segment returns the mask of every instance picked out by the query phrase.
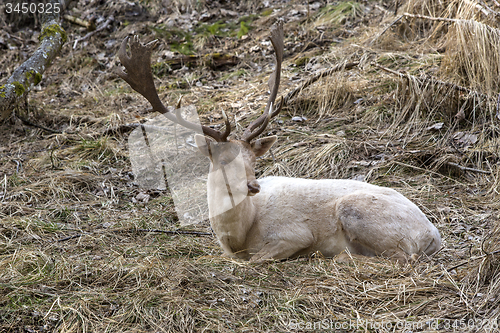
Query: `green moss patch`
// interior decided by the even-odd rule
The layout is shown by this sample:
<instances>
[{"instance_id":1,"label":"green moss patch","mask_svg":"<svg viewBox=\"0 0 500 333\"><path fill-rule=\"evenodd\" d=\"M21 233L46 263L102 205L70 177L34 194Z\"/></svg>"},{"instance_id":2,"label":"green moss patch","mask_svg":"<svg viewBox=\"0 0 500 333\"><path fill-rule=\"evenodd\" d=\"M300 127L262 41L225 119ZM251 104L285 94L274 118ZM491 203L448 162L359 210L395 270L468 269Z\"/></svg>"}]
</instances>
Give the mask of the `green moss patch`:
<instances>
[{"instance_id":1,"label":"green moss patch","mask_svg":"<svg viewBox=\"0 0 500 333\"><path fill-rule=\"evenodd\" d=\"M25 89L24 85L17 81L15 81L11 84L13 84L15 88L15 92L17 96L22 96L24 93L26 89Z\"/></svg>"},{"instance_id":2,"label":"green moss patch","mask_svg":"<svg viewBox=\"0 0 500 333\"><path fill-rule=\"evenodd\" d=\"M55 36L58 32L61 36L64 44L67 40L67 35L65 31L60 25L56 24L52 24L44 28L43 29L39 37L39 40L41 43L44 38L51 36Z\"/></svg>"}]
</instances>

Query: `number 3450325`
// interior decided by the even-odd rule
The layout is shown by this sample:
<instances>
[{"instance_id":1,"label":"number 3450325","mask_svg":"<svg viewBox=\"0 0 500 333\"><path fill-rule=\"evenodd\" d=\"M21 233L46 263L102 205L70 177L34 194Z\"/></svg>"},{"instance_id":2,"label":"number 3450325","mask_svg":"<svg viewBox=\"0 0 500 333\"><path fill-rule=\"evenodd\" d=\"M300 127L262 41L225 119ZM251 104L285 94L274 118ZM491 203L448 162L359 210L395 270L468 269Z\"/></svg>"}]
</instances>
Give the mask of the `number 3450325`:
<instances>
[{"instance_id":1,"label":"number 3450325","mask_svg":"<svg viewBox=\"0 0 500 333\"><path fill-rule=\"evenodd\" d=\"M45 3L47 4L41 3L36 4L34 3L5 3L5 12L8 14L15 13L20 14L37 13L41 14L45 13L49 14L54 13L59 13L61 9L59 3Z\"/></svg>"}]
</instances>

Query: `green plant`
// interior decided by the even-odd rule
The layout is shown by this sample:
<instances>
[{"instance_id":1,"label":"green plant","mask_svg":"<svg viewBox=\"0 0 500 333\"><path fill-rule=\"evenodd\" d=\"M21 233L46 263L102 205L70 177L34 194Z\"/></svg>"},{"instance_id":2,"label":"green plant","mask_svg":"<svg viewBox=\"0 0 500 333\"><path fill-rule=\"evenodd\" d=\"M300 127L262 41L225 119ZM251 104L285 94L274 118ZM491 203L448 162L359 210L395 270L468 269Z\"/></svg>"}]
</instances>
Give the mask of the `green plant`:
<instances>
[{"instance_id":1,"label":"green plant","mask_svg":"<svg viewBox=\"0 0 500 333\"><path fill-rule=\"evenodd\" d=\"M240 40L240 38L248 33L251 27L248 22L242 21L240 23L240 28L237 34L237 36Z\"/></svg>"}]
</instances>

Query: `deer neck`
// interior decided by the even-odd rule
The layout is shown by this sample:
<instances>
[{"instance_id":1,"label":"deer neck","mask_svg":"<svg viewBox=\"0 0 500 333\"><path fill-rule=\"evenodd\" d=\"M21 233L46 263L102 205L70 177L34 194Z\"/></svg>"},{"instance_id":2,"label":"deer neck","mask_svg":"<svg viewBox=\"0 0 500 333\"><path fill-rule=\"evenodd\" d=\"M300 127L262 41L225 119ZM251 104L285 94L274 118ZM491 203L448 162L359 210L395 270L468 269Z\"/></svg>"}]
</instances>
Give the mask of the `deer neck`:
<instances>
[{"instance_id":1,"label":"deer neck","mask_svg":"<svg viewBox=\"0 0 500 333\"><path fill-rule=\"evenodd\" d=\"M246 245L247 233L255 222L257 211L253 201L253 197L245 195L243 198L229 193L225 187L221 187L211 182L209 176L207 192L208 205L210 213L210 219L211 225L225 251L231 254L240 251L246 250Z\"/></svg>"}]
</instances>

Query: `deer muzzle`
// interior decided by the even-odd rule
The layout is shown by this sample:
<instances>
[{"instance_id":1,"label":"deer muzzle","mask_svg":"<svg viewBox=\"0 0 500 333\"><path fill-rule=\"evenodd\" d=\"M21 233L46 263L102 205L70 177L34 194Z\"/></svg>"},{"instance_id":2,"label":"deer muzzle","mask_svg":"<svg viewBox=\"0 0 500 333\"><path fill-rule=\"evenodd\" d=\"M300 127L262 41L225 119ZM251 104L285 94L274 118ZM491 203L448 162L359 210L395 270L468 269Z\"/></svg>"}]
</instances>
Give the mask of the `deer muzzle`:
<instances>
[{"instance_id":1,"label":"deer muzzle","mask_svg":"<svg viewBox=\"0 0 500 333\"><path fill-rule=\"evenodd\" d=\"M248 196L252 196L260 192L260 186L257 181L258 180L253 180L247 183L248 191Z\"/></svg>"}]
</instances>

